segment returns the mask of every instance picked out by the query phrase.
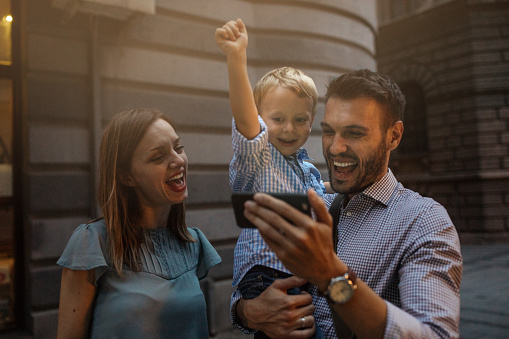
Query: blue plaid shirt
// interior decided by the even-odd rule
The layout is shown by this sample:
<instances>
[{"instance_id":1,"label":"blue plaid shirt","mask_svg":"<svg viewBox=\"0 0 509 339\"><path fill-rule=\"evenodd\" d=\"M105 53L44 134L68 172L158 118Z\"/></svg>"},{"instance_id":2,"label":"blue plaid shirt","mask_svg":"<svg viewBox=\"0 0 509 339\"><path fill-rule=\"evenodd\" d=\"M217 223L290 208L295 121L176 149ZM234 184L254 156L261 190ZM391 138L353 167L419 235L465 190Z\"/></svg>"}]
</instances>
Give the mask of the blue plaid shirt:
<instances>
[{"instance_id":1,"label":"blue plaid shirt","mask_svg":"<svg viewBox=\"0 0 509 339\"><path fill-rule=\"evenodd\" d=\"M389 171L383 178L354 197L342 208L338 225L338 256L371 288L386 302L388 312L384 338L458 338L460 303L459 292L462 273L462 259L457 232L445 209L440 204L429 198L424 198L417 193L403 187ZM315 307L315 320L327 338L335 338L335 331L327 300L317 295L316 287L311 287L310 291ZM241 297L237 289L232 296L231 305L231 315L234 322L234 305ZM336 195L326 195L324 199L328 207ZM237 324L244 332L248 330Z\"/></svg>"},{"instance_id":2,"label":"blue plaid shirt","mask_svg":"<svg viewBox=\"0 0 509 339\"><path fill-rule=\"evenodd\" d=\"M306 151L302 148L298 151L295 158L288 161L268 140L267 128L262 119L258 116L261 128L260 134L252 140L247 139L238 132L234 120L232 128L232 142L234 153L230 166L229 174L230 186L233 191L254 192L306 192L310 188L314 188L322 197L325 192L325 188L321 180L319 172L314 165L304 160L310 160ZM262 238L256 228L242 229L234 253L233 286L237 285L251 268L256 265L260 265L290 273L277 258Z\"/></svg>"}]
</instances>

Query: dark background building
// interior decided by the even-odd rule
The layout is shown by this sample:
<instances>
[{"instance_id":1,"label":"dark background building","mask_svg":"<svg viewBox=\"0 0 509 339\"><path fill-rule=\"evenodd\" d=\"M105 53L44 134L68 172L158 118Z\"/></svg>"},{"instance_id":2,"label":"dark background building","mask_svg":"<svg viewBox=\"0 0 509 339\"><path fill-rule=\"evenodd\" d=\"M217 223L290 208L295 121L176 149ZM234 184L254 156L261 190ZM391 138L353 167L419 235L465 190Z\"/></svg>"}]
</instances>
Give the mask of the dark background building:
<instances>
[{"instance_id":1,"label":"dark background building","mask_svg":"<svg viewBox=\"0 0 509 339\"><path fill-rule=\"evenodd\" d=\"M22 329L37 338L54 338L56 331L61 268L55 264L75 226L99 215L94 201L98 144L103 128L113 114L123 109L141 106L159 108L170 116L186 146L189 162L188 225L200 227L224 259L201 284L207 298L211 336L229 329L229 303L234 247L239 231L233 220L228 183L228 164L231 158L231 116L229 104L226 62L213 39L215 27L240 16L249 28L249 72L252 83L272 68L288 65L302 69L316 81L320 99L314 127L306 147L326 179L326 172L321 150L319 122L324 108L323 97L328 81L341 73L361 68L378 69L394 78L408 95L404 141L390 165L402 183L445 204L464 241L509 241L509 107L509 1L487 1L263 0L130 0L0 0L0 223L0 329Z\"/></svg>"},{"instance_id":2,"label":"dark background building","mask_svg":"<svg viewBox=\"0 0 509 339\"><path fill-rule=\"evenodd\" d=\"M391 167L403 183L424 195L433 197L446 207L459 232L463 243L509 241L509 1L458 0L454 1L400 1L379 1L380 19L377 41L377 58L379 71L387 74L397 82L405 93L408 102L404 117L405 131L401 146L392 158Z\"/></svg>"}]
</instances>

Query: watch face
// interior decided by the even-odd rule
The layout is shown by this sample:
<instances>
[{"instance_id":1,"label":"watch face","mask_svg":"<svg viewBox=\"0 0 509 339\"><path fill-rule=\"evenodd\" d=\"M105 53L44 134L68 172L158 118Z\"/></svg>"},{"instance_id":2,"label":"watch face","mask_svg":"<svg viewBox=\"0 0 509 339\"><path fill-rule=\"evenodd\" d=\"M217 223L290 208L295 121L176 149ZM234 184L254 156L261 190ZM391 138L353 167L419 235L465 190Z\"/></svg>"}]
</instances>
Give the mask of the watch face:
<instances>
[{"instance_id":1,"label":"watch face","mask_svg":"<svg viewBox=\"0 0 509 339\"><path fill-rule=\"evenodd\" d=\"M350 299L353 295L354 289L350 281L344 278L345 277L341 277L336 281L335 281L333 285L330 289L330 299L337 303L344 303Z\"/></svg>"}]
</instances>

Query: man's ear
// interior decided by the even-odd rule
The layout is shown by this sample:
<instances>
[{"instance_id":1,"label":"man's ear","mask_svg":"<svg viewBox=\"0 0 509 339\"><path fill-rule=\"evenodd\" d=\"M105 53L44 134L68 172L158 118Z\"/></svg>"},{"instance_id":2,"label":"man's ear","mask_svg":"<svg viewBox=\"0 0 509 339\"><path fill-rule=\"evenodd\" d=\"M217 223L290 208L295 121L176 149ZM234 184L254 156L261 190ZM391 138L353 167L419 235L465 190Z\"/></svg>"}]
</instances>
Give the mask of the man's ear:
<instances>
[{"instance_id":1,"label":"man's ear","mask_svg":"<svg viewBox=\"0 0 509 339\"><path fill-rule=\"evenodd\" d=\"M391 151L397 148L402 139L404 128L403 122L400 120L396 122L389 128L387 135L388 150Z\"/></svg>"},{"instance_id":2,"label":"man's ear","mask_svg":"<svg viewBox=\"0 0 509 339\"><path fill-rule=\"evenodd\" d=\"M119 173L119 177L120 183L126 186L134 186L134 181L128 171L120 171Z\"/></svg>"}]
</instances>

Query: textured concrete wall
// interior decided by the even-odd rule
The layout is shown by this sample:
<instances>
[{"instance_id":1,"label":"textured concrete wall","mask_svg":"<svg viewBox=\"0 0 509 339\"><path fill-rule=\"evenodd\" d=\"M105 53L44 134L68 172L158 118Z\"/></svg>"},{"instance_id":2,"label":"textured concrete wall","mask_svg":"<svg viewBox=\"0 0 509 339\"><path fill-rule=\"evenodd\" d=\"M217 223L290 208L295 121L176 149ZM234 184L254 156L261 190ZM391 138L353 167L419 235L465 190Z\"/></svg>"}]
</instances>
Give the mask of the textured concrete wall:
<instances>
[{"instance_id":1,"label":"textured concrete wall","mask_svg":"<svg viewBox=\"0 0 509 339\"><path fill-rule=\"evenodd\" d=\"M431 196L446 206L464 242L509 241L509 163L508 113L509 107L509 8L506 1L452 1L427 11L380 27L377 51L380 71L387 73L400 84L411 81L419 84L424 90L426 97L428 153L418 155L394 156L392 166L406 185L416 188L422 194Z\"/></svg>"},{"instance_id":2,"label":"textured concrete wall","mask_svg":"<svg viewBox=\"0 0 509 339\"><path fill-rule=\"evenodd\" d=\"M285 65L301 68L315 80L321 97L328 81L342 72L360 68L375 69L376 1L303 1L157 0L155 15L139 15L120 21L99 17L96 22L97 37L93 39L93 25L88 15L78 13L63 23L66 16L62 10L52 7L50 0L25 1L23 8L23 97L25 145L25 181L26 293L27 325L38 338L52 338L55 334L61 269L55 264L75 226L96 216L94 200L96 146L102 128L114 113L127 108L152 107L161 109L173 120L184 143L189 159L188 225L200 227L220 252L224 262L202 282L209 308L210 330L212 334L230 328L228 310L233 260L233 250L239 230L235 225L230 205L230 190L228 186L228 164L231 158L231 116L228 98L228 80L225 59L214 43L214 30L227 20L242 17L248 27L250 35L248 54L250 76L253 83L268 70ZM307 147L322 172L325 168L321 150L319 124L324 107L321 99L313 132ZM94 43L97 54L92 55Z\"/></svg>"}]
</instances>

